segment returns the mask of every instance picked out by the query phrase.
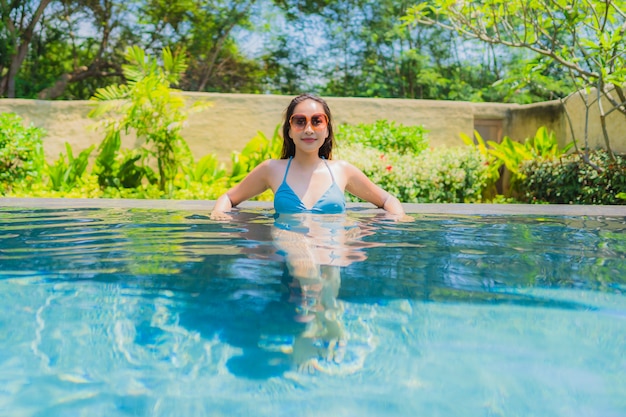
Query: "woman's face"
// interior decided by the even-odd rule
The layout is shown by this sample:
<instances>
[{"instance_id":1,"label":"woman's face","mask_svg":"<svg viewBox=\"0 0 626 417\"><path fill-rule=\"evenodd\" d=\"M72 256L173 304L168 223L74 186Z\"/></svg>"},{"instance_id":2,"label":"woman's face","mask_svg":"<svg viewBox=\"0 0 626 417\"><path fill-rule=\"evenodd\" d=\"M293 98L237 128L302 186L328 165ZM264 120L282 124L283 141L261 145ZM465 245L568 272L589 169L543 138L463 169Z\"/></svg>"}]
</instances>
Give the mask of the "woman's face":
<instances>
[{"instance_id":1,"label":"woman's face","mask_svg":"<svg viewBox=\"0 0 626 417\"><path fill-rule=\"evenodd\" d=\"M294 112L289 121L290 125L289 134L293 141L297 152L302 152L307 153L312 152L317 153L324 143L329 134L328 127L328 118L325 113L323 105L314 100L309 99L300 103L294 108Z\"/></svg>"}]
</instances>

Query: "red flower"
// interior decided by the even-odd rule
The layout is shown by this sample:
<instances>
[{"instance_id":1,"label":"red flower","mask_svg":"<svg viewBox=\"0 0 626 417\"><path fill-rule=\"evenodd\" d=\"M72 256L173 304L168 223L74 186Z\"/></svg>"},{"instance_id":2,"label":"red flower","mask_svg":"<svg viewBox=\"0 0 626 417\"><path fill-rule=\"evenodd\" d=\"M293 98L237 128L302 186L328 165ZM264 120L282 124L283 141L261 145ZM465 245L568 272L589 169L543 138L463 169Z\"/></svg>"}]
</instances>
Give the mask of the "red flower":
<instances>
[{"instance_id":1,"label":"red flower","mask_svg":"<svg viewBox=\"0 0 626 417\"><path fill-rule=\"evenodd\" d=\"M385 159L385 155L383 154L381 154L380 157L381 160L384 160Z\"/></svg>"},{"instance_id":2,"label":"red flower","mask_svg":"<svg viewBox=\"0 0 626 417\"><path fill-rule=\"evenodd\" d=\"M392 169L392 166L390 165L389 164L386 168L386 169L389 173Z\"/></svg>"}]
</instances>

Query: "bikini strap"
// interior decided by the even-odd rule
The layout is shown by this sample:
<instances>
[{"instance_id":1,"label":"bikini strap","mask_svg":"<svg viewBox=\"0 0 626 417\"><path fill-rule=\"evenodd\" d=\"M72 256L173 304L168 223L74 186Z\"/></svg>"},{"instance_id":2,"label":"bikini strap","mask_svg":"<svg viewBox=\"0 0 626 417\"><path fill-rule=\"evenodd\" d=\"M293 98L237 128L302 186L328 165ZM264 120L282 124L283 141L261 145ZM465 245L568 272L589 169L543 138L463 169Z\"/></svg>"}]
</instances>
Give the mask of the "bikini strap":
<instances>
[{"instance_id":1,"label":"bikini strap","mask_svg":"<svg viewBox=\"0 0 626 417\"><path fill-rule=\"evenodd\" d=\"M292 157L289 157L288 163L286 169L283 180L283 183L287 182L286 181L287 176L290 166L290 165L292 161ZM332 173L331 174L332 176Z\"/></svg>"},{"instance_id":2,"label":"bikini strap","mask_svg":"<svg viewBox=\"0 0 626 417\"><path fill-rule=\"evenodd\" d=\"M323 160L326 165L327 169L328 169L332 179L333 183L335 183L335 179L331 169L330 168L327 162L326 158L322 157Z\"/></svg>"}]
</instances>

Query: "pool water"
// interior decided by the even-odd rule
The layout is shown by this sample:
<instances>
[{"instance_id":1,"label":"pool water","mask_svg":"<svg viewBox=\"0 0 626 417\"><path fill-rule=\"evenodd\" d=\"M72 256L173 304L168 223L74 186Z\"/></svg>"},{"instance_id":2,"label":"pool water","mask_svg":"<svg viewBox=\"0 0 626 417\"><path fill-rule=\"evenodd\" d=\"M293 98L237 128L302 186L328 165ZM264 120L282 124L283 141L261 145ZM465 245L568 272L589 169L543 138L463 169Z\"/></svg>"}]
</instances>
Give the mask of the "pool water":
<instances>
[{"instance_id":1,"label":"pool water","mask_svg":"<svg viewBox=\"0 0 626 417\"><path fill-rule=\"evenodd\" d=\"M453 216L414 215L414 222L396 222L379 215L353 210L346 217L274 219L270 210L241 210L230 223L210 221L207 212L134 209L0 209L0 416L21 416L622 416L626 415L626 217Z\"/></svg>"}]
</instances>

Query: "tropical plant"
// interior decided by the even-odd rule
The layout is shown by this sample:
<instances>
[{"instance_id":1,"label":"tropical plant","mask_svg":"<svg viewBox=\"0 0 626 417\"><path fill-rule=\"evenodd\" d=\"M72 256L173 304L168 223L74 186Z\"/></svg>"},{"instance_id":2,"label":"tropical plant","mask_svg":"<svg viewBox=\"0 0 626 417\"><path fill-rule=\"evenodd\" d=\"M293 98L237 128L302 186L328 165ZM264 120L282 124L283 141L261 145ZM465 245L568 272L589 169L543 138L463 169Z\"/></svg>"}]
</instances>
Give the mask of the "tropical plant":
<instances>
[{"instance_id":1,"label":"tropical plant","mask_svg":"<svg viewBox=\"0 0 626 417\"><path fill-rule=\"evenodd\" d=\"M93 174L97 176L99 185L103 189L107 187L122 188L136 188L142 185L145 178L151 184L157 183L158 179L152 168L145 163L146 155L143 149L121 150L121 140L120 131L110 130L98 148L99 153L93 168Z\"/></svg>"},{"instance_id":2,"label":"tropical plant","mask_svg":"<svg viewBox=\"0 0 626 417\"><path fill-rule=\"evenodd\" d=\"M484 156L488 158L487 163L489 167L489 183L494 184L500 177L503 164L512 175L505 193L507 195L514 191L517 181L525 178L525 174L519 169L524 161L539 160L552 160L566 154L573 146L573 142L562 148L559 146L555 133L542 126L536 132L534 137L526 139L522 142L517 142L506 136L498 143L494 141L484 141L478 132L474 132L475 140L464 134L460 135L465 144L475 148Z\"/></svg>"},{"instance_id":3,"label":"tropical plant","mask_svg":"<svg viewBox=\"0 0 626 417\"><path fill-rule=\"evenodd\" d=\"M65 142L66 154L61 153L58 159L52 164L46 163L46 172L49 178L51 188L56 191L68 191L75 187L81 180L86 170L89 161L88 159L95 146L94 144L88 148L81 151L77 157L74 157L70 143Z\"/></svg>"},{"instance_id":4,"label":"tropical plant","mask_svg":"<svg viewBox=\"0 0 626 417\"><path fill-rule=\"evenodd\" d=\"M137 47L128 48L126 55L128 62L123 68L128 83L108 86L97 90L92 100L97 101L99 105L88 115L95 118L112 113L112 117L105 119L106 138L100 150L103 154L98 158L102 168L100 172L107 176L111 175L113 168L111 154L119 146L120 134L134 131L138 138L145 140L145 144L142 148L147 156L154 157L158 168L158 182L161 191L171 191L174 178L182 165L191 163L191 155L188 146L180 134L188 115L183 97L171 85L178 83L186 68L183 54L174 54L167 48L163 49L160 60L145 55L144 51ZM190 110L195 111L205 108L208 104L196 101Z\"/></svg>"},{"instance_id":5,"label":"tropical plant","mask_svg":"<svg viewBox=\"0 0 626 417\"><path fill-rule=\"evenodd\" d=\"M489 153L489 145L481 136L478 131L474 131L474 139L463 133L459 134L464 143L482 155L485 161L484 163L486 167L485 180L484 197L490 199L495 197L498 193L496 186L497 181L500 179L501 173L501 169L503 162Z\"/></svg>"},{"instance_id":6,"label":"tropical plant","mask_svg":"<svg viewBox=\"0 0 626 417\"><path fill-rule=\"evenodd\" d=\"M44 130L33 126L24 126L22 118L13 113L1 113L0 118L0 193L10 188L13 184L22 182L31 183L41 178L41 173L44 166L44 158L42 138L45 134Z\"/></svg>"},{"instance_id":7,"label":"tropical plant","mask_svg":"<svg viewBox=\"0 0 626 417\"><path fill-rule=\"evenodd\" d=\"M224 178L226 175L226 171L223 163L220 163L216 155L214 154L207 154L190 167L183 167L183 170L188 174L190 181L208 184Z\"/></svg>"},{"instance_id":8,"label":"tropical plant","mask_svg":"<svg viewBox=\"0 0 626 417\"><path fill-rule=\"evenodd\" d=\"M283 140L279 133L280 126L276 126L273 135L271 139L267 138L264 133L259 131L256 136L249 141L241 152L233 152L231 158L232 162L232 166L230 178L231 186L242 180L249 172L262 162L271 158L279 158L281 154Z\"/></svg>"}]
</instances>

